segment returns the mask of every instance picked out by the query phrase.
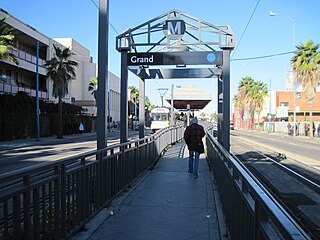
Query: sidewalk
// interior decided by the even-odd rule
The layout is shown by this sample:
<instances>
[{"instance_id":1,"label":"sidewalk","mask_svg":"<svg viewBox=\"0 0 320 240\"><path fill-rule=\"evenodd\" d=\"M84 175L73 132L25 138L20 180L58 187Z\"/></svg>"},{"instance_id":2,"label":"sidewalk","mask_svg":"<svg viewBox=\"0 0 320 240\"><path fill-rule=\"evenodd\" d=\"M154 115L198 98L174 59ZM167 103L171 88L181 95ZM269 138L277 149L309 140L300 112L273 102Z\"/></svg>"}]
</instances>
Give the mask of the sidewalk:
<instances>
[{"instance_id":1,"label":"sidewalk","mask_svg":"<svg viewBox=\"0 0 320 240\"><path fill-rule=\"evenodd\" d=\"M153 170L148 172L132 190L127 193L119 200L114 201L111 207L103 210L93 219L86 226L87 230L74 237L74 240L80 240L87 239L94 240L103 239L132 240L151 239L155 240L186 239L190 240L209 239L221 239L220 235L225 233L225 230L220 230L224 225L221 219L221 209L219 203L217 199L216 187L212 181L206 160L202 154L199 165L199 178L195 179L187 173L188 159L188 150L186 150L184 141L171 147L159 161Z\"/></svg>"},{"instance_id":2,"label":"sidewalk","mask_svg":"<svg viewBox=\"0 0 320 240\"><path fill-rule=\"evenodd\" d=\"M248 133L253 132L251 133L260 134L279 136L294 140L303 142L314 143L320 143L320 139L317 135L312 138L308 137L310 136L298 135L296 136L288 135L288 133L271 132L269 133L265 131L259 130L261 131L256 130L240 129L235 129L235 131L242 131ZM230 134L232 134L232 131L230 131Z\"/></svg>"}]
</instances>

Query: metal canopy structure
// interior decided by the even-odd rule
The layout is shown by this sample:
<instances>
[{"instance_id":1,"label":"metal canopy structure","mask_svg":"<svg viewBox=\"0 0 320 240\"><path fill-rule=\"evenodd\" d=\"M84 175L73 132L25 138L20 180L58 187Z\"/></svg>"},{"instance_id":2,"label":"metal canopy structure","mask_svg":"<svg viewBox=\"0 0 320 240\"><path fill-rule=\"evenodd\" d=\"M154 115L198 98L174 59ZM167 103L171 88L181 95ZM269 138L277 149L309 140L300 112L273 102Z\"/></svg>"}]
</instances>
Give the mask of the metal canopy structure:
<instances>
[{"instance_id":1,"label":"metal canopy structure","mask_svg":"<svg viewBox=\"0 0 320 240\"><path fill-rule=\"evenodd\" d=\"M202 109L212 100L212 96L209 94L200 90L196 88L191 84L188 84L176 90L173 94L173 96L169 95L165 99L171 106L171 98L173 102L173 107L176 109L183 110L197 110ZM191 107L188 109L188 105Z\"/></svg>"},{"instance_id":2,"label":"metal canopy structure","mask_svg":"<svg viewBox=\"0 0 320 240\"><path fill-rule=\"evenodd\" d=\"M141 100L139 104L139 138L144 137L145 111L144 113L145 83L145 79L162 78L166 79L187 78L218 78L218 140L229 151L229 137L230 131L229 127L230 107L230 53L234 46L234 33L229 25L214 25L174 9L135 27L130 28L116 37L116 48L121 54L121 91L120 142L126 142L128 134L127 100L128 76L128 69L140 78L139 91L139 95ZM193 106L198 108L202 107L194 101ZM192 101L189 101L190 106Z\"/></svg>"}]
</instances>

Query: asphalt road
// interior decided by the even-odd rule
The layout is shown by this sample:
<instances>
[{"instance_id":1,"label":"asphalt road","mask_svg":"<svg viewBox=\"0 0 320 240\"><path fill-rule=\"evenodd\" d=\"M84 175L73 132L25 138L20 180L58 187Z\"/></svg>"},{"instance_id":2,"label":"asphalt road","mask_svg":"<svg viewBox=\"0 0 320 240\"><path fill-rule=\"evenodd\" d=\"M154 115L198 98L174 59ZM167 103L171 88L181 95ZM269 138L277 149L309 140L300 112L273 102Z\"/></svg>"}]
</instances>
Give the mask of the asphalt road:
<instances>
[{"instance_id":1,"label":"asphalt road","mask_svg":"<svg viewBox=\"0 0 320 240\"><path fill-rule=\"evenodd\" d=\"M31 140L29 144L24 141L12 142L8 149L0 151L0 174L7 173L22 168L28 167L33 165L50 161L54 161L94 150L97 148L96 138L95 134L79 134L71 136L64 136L64 140L59 140L52 138L45 138L38 144ZM120 133L119 132L108 132L108 146L119 143ZM138 131L130 131L128 135L129 139L133 139L138 137Z\"/></svg>"},{"instance_id":2,"label":"asphalt road","mask_svg":"<svg viewBox=\"0 0 320 240\"><path fill-rule=\"evenodd\" d=\"M252 144L256 144L267 148L271 150L276 152L285 154L286 156L311 166L319 170L320 170L320 139L310 139L306 137L294 137L286 135L280 134L271 134L248 131L231 131L231 137L240 137L247 140L252 142Z\"/></svg>"}]
</instances>

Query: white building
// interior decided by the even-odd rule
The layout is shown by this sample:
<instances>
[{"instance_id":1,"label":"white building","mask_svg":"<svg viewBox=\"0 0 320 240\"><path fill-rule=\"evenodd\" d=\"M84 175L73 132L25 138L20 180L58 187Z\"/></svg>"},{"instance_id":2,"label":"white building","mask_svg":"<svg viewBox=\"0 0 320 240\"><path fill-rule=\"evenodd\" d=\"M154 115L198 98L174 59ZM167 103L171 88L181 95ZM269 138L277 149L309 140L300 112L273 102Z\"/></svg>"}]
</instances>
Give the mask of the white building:
<instances>
[{"instance_id":1,"label":"white building","mask_svg":"<svg viewBox=\"0 0 320 240\"><path fill-rule=\"evenodd\" d=\"M52 95L52 82L46 79L46 70L43 66L45 61L51 59L54 55L54 51L53 44L70 48L74 55L71 57L79 64L76 68L76 78L70 81L69 86L69 94L63 99L65 102L74 103L87 109L89 115L96 115L95 102L94 98L88 90L88 86L91 78L97 75L97 64L93 63L90 55L90 51L72 38L50 38L41 33L34 28L16 18L8 13L4 10L0 8L0 18L7 16L6 23L13 27L16 31L15 39L15 43L17 50L12 52L18 58L19 64L18 66L11 62L0 60L0 94L5 93L15 94L20 91L26 92L31 96L36 96L36 48L37 40L39 43L39 97L44 100L57 101ZM120 79L109 71L110 95L110 114L115 122L120 120Z\"/></svg>"}]
</instances>

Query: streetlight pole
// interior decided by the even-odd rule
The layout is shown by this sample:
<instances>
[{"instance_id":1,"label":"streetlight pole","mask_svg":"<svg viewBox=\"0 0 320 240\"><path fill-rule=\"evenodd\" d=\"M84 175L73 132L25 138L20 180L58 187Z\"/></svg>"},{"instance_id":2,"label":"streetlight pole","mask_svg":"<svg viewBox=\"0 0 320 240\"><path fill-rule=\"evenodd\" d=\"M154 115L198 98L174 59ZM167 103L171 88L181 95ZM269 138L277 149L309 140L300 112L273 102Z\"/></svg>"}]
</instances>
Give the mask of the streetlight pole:
<instances>
[{"instance_id":1,"label":"streetlight pole","mask_svg":"<svg viewBox=\"0 0 320 240\"><path fill-rule=\"evenodd\" d=\"M158 88L159 93L161 98L161 105L162 103L161 107L165 106L163 104L163 98L166 93L168 90L168 88Z\"/></svg>"},{"instance_id":2,"label":"streetlight pole","mask_svg":"<svg viewBox=\"0 0 320 240\"><path fill-rule=\"evenodd\" d=\"M293 82L294 92L293 111L293 136L296 136L296 83L294 79L293 68L292 69L292 74ZM292 37L293 49L292 47L293 53L295 50L295 19L290 17L286 15L280 14L270 11L269 16L283 16L290 20L292 23Z\"/></svg>"}]
</instances>

